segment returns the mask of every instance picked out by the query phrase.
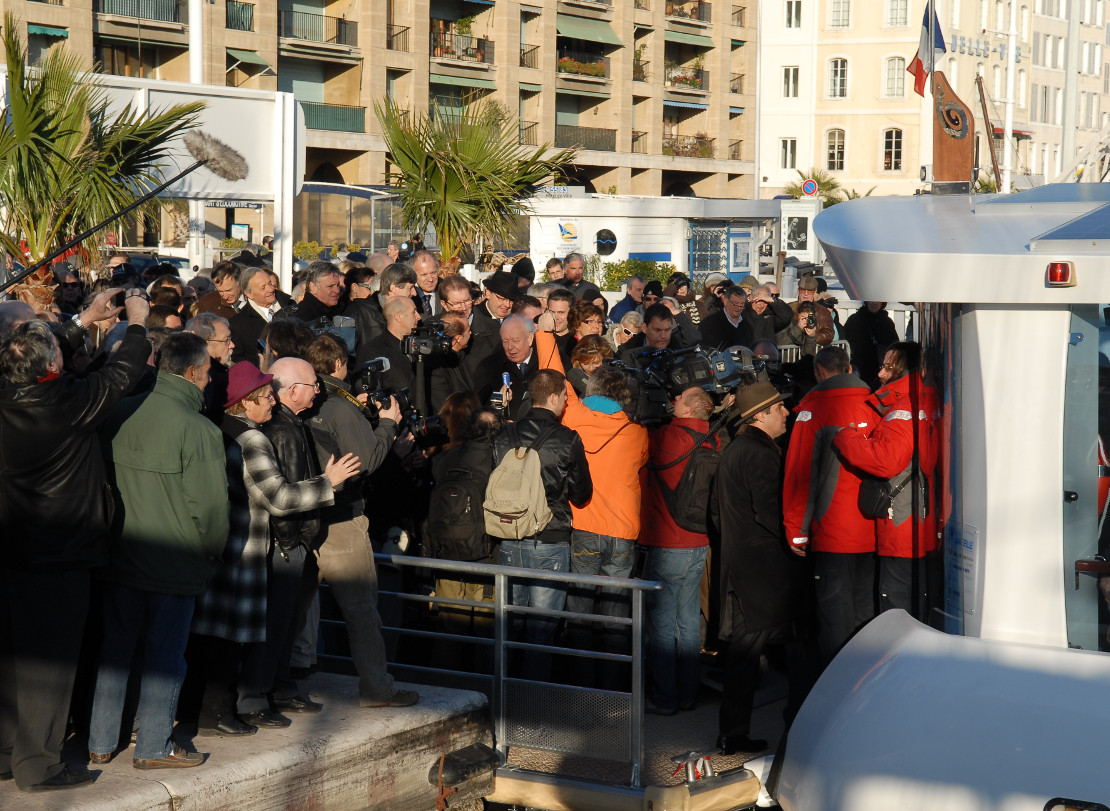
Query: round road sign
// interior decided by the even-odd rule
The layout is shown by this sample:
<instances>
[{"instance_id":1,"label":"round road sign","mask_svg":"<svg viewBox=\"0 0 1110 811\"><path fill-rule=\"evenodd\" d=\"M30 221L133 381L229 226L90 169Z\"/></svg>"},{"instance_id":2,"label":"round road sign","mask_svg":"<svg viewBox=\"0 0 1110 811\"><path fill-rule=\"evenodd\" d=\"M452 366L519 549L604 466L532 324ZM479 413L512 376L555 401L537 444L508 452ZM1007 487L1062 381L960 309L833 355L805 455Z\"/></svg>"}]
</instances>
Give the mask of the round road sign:
<instances>
[{"instance_id":1,"label":"round road sign","mask_svg":"<svg viewBox=\"0 0 1110 811\"><path fill-rule=\"evenodd\" d=\"M818 189L818 183L813 179L806 179L802 185L802 190L805 195L812 196L816 194Z\"/></svg>"}]
</instances>

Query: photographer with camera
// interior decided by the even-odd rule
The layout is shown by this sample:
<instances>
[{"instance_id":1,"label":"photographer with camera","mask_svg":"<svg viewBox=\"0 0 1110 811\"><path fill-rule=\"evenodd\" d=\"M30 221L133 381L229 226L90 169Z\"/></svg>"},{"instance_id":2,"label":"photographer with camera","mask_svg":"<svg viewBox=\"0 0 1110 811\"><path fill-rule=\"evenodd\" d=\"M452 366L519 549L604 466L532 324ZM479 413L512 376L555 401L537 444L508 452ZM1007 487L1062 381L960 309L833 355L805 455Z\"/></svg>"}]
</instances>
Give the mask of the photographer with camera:
<instances>
[{"instance_id":1,"label":"photographer with camera","mask_svg":"<svg viewBox=\"0 0 1110 811\"><path fill-rule=\"evenodd\" d=\"M322 466L331 455L356 454L360 462L360 475L337 487L334 505L320 511L326 534L315 559L311 557L305 568L306 586L299 614L302 622L314 592L311 580L327 580L346 623L351 652L359 678L359 698L362 707L397 707L413 705L419 699L416 691L398 690L386 668L386 654L378 608L378 581L362 489L365 477L379 467L392 447L402 412L393 397L377 412L378 426L371 427L363 395L353 395L347 382L348 349L343 342L326 332L311 343L305 356L323 383L315 412L308 421Z\"/></svg>"},{"instance_id":2,"label":"photographer with camera","mask_svg":"<svg viewBox=\"0 0 1110 811\"><path fill-rule=\"evenodd\" d=\"M818 333L817 318L815 314L815 302L800 302L795 316L792 323L788 327L776 334L775 341L778 346L799 346L802 355L816 355L818 347L817 335Z\"/></svg>"},{"instance_id":3,"label":"photographer with camera","mask_svg":"<svg viewBox=\"0 0 1110 811\"><path fill-rule=\"evenodd\" d=\"M465 316L452 312L447 312L442 316L443 334L451 340L451 352L438 358L430 378L430 396L429 401L431 410L437 412L441 409L445 400L452 392L473 391L475 387L472 368L465 351L471 339L471 327Z\"/></svg>"},{"instance_id":4,"label":"photographer with camera","mask_svg":"<svg viewBox=\"0 0 1110 811\"><path fill-rule=\"evenodd\" d=\"M394 297L386 300L383 306L383 312L386 322L386 330L360 349L359 356L360 362L377 357L384 357L389 360L390 369L382 374L380 379L382 387L389 391L399 391L410 386L414 379L413 362L405 352L402 345L405 337L412 334L420 320L413 298Z\"/></svg>"},{"instance_id":5,"label":"photographer with camera","mask_svg":"<svg viewBox=\"0 0 1110 811\"><path fill-rule=\"evenodd\" d=\"M817 302L818 291L820 286L817 277L807 273L798 280L798 300L790 305L791 309L797 314L801 305L807 303L812 303L814 308L814 316L816 324L816 342L822 346L828 345L837 338L833 315L829 308Z\"/></svg>"}]
</instances>

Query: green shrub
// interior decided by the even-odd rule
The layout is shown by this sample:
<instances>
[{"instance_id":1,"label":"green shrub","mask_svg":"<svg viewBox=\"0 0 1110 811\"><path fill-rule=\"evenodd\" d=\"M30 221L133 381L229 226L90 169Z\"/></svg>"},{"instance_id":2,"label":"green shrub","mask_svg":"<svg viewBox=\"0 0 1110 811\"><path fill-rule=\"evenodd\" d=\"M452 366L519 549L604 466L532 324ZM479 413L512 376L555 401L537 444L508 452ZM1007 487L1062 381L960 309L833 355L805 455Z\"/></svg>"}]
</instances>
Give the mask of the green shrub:
<instances>
[{"instance_id":1,"label":"green shrub","mask_svg":"<svg viewBox=\"0 0 1110 811\"><path fill-rule=\"evenodd\" d=\"M601 277L598 283L603 291L618 291L629 276L640 275L647 281L657 280L665 286L670 275L677 271L673 264L656 262L656 260L627 259L617 262L610 262L604 263Z\"/></svg>"},{"instance_id":2,"label":"green shrub","mask_svg":"<svg viewBox=\"0 0 1110 811\"><path fill-rule=\"evenodd\" d=\"M245 240L231 237L228 237L221 240L220 247L224 250L231 250L235 251L242 250L245 246L247 244Z\"/></svg>"},{"instance_id":3,"label":"green shrub","mask_svg":"<svg viewBox=\"0 0 1110 811\"><path fill-rule=\"evenodd\" d=\"M317 259L320 255L322 248L316 241L299 241L294 244L293 251L295 257L301 261L311 262Z\"/></svg>"}]
</instances>

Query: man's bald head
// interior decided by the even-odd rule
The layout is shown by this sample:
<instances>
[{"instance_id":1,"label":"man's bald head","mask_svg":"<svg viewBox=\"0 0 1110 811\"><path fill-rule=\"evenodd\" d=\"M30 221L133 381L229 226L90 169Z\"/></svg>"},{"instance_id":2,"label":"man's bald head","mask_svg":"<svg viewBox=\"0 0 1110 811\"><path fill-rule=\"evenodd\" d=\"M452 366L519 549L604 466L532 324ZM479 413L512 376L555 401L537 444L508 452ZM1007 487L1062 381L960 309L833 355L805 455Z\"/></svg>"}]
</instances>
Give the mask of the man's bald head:
<instances>
[{"instance_id":1,"label":"man's bald head","mask_svg":"<svg viewBox=\"0 0 1110 811\"><path fill-rule=\"evenodd\" d=\"M317 376L311 364L302 359L293 357L281 357L269 367L269 373L273 375L276 392L279 401L295 413L300 413L311 405L316 393Z\"/></svg>"}]
</instances>

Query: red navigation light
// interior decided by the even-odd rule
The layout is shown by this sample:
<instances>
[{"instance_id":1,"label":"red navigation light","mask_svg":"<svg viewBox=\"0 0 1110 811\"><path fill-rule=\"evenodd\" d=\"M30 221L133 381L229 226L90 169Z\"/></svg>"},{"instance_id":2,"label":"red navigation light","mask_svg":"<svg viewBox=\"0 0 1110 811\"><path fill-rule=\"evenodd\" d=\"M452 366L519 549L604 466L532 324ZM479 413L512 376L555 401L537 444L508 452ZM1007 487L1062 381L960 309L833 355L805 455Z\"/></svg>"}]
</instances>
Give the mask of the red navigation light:
<instances>
[{"instance_id":1,"label":"red navigation light","mask_svg":"<svg viewBox=\"0 0 1110 811\"><path fill-rule=\"evenodd\" d=\"M1047 267L1046 274L1046 285L1049 287L1070 287L1076 284L1073 265L1073 262L1050 262Z\"/></svg>"}]
</instances>

